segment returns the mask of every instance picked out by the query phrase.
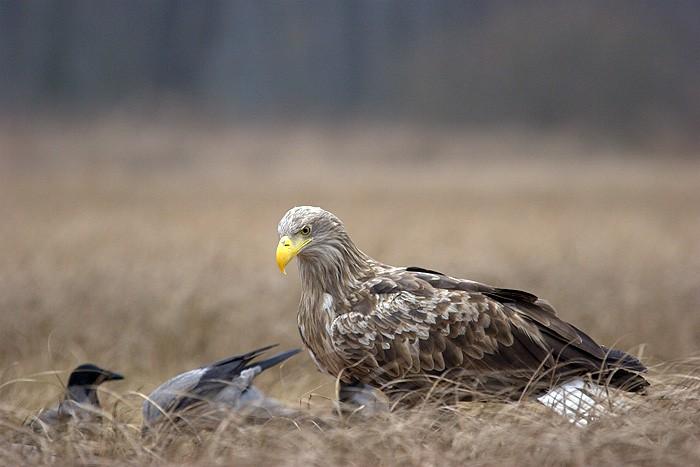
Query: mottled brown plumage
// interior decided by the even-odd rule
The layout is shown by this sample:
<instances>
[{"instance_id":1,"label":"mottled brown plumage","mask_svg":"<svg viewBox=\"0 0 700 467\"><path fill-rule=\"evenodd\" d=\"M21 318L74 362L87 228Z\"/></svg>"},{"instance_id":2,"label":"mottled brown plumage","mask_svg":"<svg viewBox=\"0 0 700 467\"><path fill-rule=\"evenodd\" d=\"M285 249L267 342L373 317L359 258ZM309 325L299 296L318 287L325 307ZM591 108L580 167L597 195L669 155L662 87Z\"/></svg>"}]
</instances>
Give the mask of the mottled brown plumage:
<instances>
[{"instance_id":1,"label":"mottled brown plumage","mask_svg":"<svg viewBox=\"0 0 700 467\"><path fill-rule=\"evenodd\" d=\"M321 370L338 377L345 384L367 384L377 387L402 379L405 387L415 387L419 378L446 375L458 381L471 383L488 394L508 392L508 397L518 397L527 388L535 392L565 378L581 375L607 380L611 385L637 391L648 384L639 374L646 369L638 360L621 352L600 346L582 331L560 319L550 304L532 294L518 290L502 289L420 268L387 266L371 258L356 247L339 219L331 213L315 207L295 207L285 214L279 225L278 261L282 269L290 259L297 255L302 285L298 322L302 339Z\"/></svg>"}]
</instances>

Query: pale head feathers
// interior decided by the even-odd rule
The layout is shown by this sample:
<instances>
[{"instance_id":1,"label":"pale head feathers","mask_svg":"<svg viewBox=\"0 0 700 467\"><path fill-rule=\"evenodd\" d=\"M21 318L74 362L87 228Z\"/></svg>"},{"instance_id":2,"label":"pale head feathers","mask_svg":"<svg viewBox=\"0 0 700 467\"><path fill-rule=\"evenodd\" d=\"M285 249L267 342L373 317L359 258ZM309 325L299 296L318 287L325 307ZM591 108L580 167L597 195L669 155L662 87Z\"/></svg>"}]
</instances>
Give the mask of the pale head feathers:
<instances>
[{"instance_id":1,"label":"pale head feathers","mask_svg":"<svg viewBox=\"0 0 700 467\"><path fill-rule=\"evenodd\" d=\"M336 288L351 284L356 277L369 269L370 258L357 248L350 238L341 220L333 214L318 207L308 206L299 206L291 209L285 214L279 223L278 230L279 236L288 236L293 239L303 234L305 228L311 229L309 235L312 240L298 253L297 257L301 278L310 288L317 289L319 296L324 292L337 292Z\"/></svg>"},{"instance_id":2,"label":"pale head feathers","mask_svg":"<svg viewBox=\"0 0 700 467\"><path fill-rule=\"evenodd\" d=\"M298 206L291 209L283 216L278 225L278 233L280 237L286 235L292 237L299 234L304 227L310 227L312 237L318 240L338 234L343 234L347 235L345 228L341 220L333 214L319 207L309 206Z\"/></svg>"},{"instance_id":3,"label":"pale head feathers","mask_svg":"<svg viewBox=\"0 0 700 467\"><path fill-rule=\"evenodd\" d=\"M292 238L302 235L305 228L310 228L311 242L301 250L297 256L299 261L300 269L306 265L325 273L333 273L336 278L347 275L344 273L355 273L366 267L365 263L369 258L357 248L350 238L342 221L332 213L315 206L298 206L288 210L276 228L280 237L286 235ZM346 271L337 271L342 268Z\"/></svg>"}]
</instances>

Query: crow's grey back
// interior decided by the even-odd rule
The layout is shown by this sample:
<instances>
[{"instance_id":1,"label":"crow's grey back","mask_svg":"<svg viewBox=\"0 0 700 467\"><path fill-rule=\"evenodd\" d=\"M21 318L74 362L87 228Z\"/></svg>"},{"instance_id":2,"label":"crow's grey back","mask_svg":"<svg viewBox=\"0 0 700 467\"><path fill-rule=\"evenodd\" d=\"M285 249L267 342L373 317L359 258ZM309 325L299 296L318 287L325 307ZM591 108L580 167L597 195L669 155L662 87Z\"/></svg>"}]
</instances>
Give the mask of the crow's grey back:
<instances>
[{"instance_id":1,"label":"crow's grey back","mask_svg":"<svg viewBox=\"0 0 700 467\"><path fill-rule=\"evenodd\" d=\"M198 368L178 375L162 384L153 391L143 403L142 413L144 422L148 424L152 424L162 417L164 412L169 412L176 403L183 397L189 396L197 385L208 368Z\"/></svg>"}]
</instances>

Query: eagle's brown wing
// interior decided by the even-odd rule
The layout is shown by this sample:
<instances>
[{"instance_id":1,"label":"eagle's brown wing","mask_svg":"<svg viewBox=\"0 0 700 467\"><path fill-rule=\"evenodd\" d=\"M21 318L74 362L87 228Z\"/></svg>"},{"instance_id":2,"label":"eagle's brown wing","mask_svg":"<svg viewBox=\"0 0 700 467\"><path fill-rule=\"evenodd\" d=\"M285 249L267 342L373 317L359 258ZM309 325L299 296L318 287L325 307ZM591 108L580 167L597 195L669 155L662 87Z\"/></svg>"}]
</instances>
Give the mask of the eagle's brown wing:
<instances>
[{"instance_id":1,"label":"eagle's brown wing","mask_svg":"<svg viewBox=\"0 0 700 467\"><path fill-rule=\"evenodd\" d=\"M349 311L336 317L330 328L334 346L348 364L344 379L372 383L384 383L414 374L440 374L452 368L468 370L472 374L498 373L525 381L537 373L552 379L565 371L569 374L595 373L605 367L606 351L583 332L558 318L549 304L526 292L495 288L471 281L460 280L418 268L406 268L383 273L367 282L366 287L358 293Z\"/></svg>"}]
</instances>

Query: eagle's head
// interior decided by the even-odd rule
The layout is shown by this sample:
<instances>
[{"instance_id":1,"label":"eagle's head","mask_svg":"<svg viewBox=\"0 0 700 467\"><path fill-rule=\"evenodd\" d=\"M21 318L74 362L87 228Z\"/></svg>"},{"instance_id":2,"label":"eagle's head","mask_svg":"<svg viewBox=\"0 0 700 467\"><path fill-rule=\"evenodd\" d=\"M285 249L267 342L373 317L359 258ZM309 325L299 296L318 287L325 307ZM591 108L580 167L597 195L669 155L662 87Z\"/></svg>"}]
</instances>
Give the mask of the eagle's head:
<instances>
[{"instance_id":1,"label":"eagle's head","mask_svg":"<svg viewBox=\"0 0 700 467\"><path fill-rule=\"evenodd\" d=\"M279 242L277 246L276 259L281 272L285 274L285 267L293 258L298 256L300 263L323 262L329 259L336 258L353 245L341 221L333 214L318 207L308 206L299 206L291 209L283 216L278 225Z\"/></svg>"}]
</instances>

